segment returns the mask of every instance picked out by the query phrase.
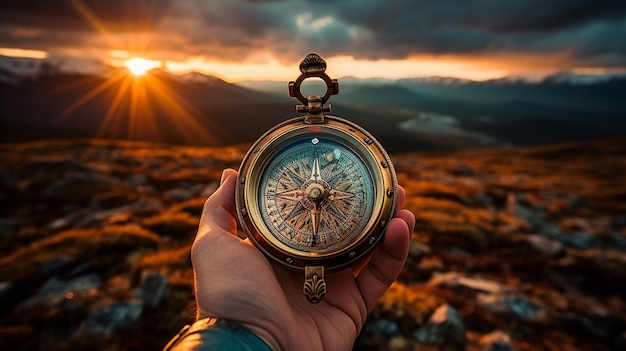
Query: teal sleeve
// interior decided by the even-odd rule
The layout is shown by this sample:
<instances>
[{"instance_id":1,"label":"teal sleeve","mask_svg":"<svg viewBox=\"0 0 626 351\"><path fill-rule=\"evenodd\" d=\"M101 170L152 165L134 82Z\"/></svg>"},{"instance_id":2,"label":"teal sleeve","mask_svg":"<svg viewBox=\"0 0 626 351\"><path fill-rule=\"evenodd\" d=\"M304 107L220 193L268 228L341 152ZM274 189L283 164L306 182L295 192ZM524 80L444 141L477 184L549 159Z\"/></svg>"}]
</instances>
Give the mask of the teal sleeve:
<instances>
[{"instance_id":1,"label":"teal sleeve","mask_svg":"<svg viewBox=\"0 0 626 351\"><path fill-rule=\"evenodd\" d=\"M200 320L189 326L184 327L165 347L163 351L198 351L221 350L227 351L231 350L252 351L273 351L269 344L245 327L240 324L233 321L222 319L207 318Z\"/></svg>"}]
</instances>

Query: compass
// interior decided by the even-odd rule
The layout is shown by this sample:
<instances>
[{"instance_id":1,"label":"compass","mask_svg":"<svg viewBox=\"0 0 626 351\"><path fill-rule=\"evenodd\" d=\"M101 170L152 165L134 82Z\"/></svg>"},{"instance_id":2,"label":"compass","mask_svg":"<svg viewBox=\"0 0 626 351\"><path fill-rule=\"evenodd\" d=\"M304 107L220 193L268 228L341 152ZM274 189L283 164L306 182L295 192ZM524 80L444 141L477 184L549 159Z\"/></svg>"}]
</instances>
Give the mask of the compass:
<instances>
[{"instance_id":1,"label":"compass","mask_svg":"<svg viewBox=\"0 0 626 351\"><path fill-rule=\"evenodd\" d=\"M397 183L395 171L388 155L376 139L364 129L356 124L340 117L329 115L330 105L325 104L332 95L339 94L338 82L325 74L326 63L318 54L310 53L300 64L301 75L289 85L289 94L304 104L296 106L296 111L304 115L287 120L269 130L255 142L244 158L240 167L235 199L238 217L244 231L253 244L272 261L288 269L304 272L303 293L311 303L321 302L327 290L324 275L350 267L367 257L381 242L387 224L394 214L397 196ZM301 82L310 77L322 78L327 87L325 95L304 97L300 91Z\"/></svg>"}]
</instances>

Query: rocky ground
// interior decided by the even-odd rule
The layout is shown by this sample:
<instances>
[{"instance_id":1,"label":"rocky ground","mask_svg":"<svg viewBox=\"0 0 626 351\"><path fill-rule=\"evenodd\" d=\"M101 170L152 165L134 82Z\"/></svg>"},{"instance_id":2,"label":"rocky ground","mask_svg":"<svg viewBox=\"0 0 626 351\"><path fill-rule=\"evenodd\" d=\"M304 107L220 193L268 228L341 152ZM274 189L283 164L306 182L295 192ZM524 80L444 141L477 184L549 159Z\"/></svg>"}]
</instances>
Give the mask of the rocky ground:
<instances>
[{"instance_id":1,"label":"rocky ground","mask_svg":"<svg viewBox=\"0 0 626 351\"><path fill-rule=\"evenodd\" d=\"M407 207L417 215L408 263L399 278L372 313L354 347L361 350L626 350L626 139L536 148L394 155L399 181L408 191ZM193 315L193 295L189 253L204 199L216 189L223 167L237 168L246 148L207 149L140 143L83 140L38 142L22 144L0 144L0 330L0 349L29 350L144 350L161 348Z\"/></svg>"}]
</instances>

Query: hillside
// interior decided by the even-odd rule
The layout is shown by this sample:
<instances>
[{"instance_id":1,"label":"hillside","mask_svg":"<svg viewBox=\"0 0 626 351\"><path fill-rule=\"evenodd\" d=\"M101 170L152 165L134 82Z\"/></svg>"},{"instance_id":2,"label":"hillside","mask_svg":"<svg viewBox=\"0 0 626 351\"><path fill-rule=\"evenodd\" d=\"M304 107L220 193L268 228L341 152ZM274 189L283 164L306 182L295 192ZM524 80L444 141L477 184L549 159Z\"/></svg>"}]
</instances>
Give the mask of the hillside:
<instances>
[{"instance_id":1,"label":"hillside","mask_svg":"<svg viewBox=\"0 0 626 351\"><path fill-rule=\"evenodd\" d=\"M118 140L134 140L207 147L220 147L253 142L267 129L295 115L294 106L300 103L287 95L287 82L247 82L232 84L212 76L195 73L176 75L156 69L141 77L134 77L122 68L98 75L62 72L49 67L29 75L22 75L0 68L0 142L19 142L55 138L104 138ZM506 80L478 82L441 78L393 80L372 79L362 80L350 78L340 79L340 94L330 100L333 114L352 120L370 131L393 153L430 150L453 150L490 146L531 146L626 136L626 105L622 97L626 78L619 76L603 81L574 84L564 76L556 76L539 83ZM311 85L303 84L305 94L322 94L325 87L320 88L313 81Z\"/></svg>"},{"instance_id":2,"label":"hillside","mask_svg":"<svg viewBox=\"0 0 626 351\"><path fill-rule=\"evenodd\" d=\"M364 79L346 78L340 79L340 95L333 99L334 113L349 116L362 125L370 124L374 126L373 130L396 135L401 138L412 131L390 129L422 115L439 115L455 120L455 128L451 130L447 139L441 134L436 138L427 132L433 125L421 122L418 130L413 130L412 141L402 140L406 148L397 151L410 151L430 149L460 149L485 145L501 145L532 146L573 141L587 141L601 138L626 136L626 103L622 97L626 84L626 76L620 75L601 80L590 77L561 73L538 82L506 79L479 82L441 77L435 77L393 80L387 79ZM274 82L243 82L242 86L260 91L284 94L284 86ZM484 138L471 138L458 145L458 135L468 133L484 135ZM431 139L431 143L415 145L415 140ZM343 112L346 107L354 110L349 113ZM388 139L393 144L393 138Z\"/></svg>"},{"instance_id":3,"label":"hillside","mask_svg":"<svg viewBox=\"0 0 626 351\"><path fill-rule=\"evenodd\" d=\"M216 147L251 142L260 136L263 131L293 115L295 103L284 103L289 97L281 98L253 91L227 83L214 77L197 74L175 76L163 71L156 70L141 78L131 76L124 70L117 70L105 76L51 72L30 77L23 77L16 83L0 82L0 141L15 142L55 138L104 138L122 140L135 140L187 145Z\"/></svg>"},{"instance_id":4,"label":"hillside","mask_svg":"<svg viewBox=\"0 0 626 351\"><path fill-rule=\"evenodd\" d=\"M545 147L397 154L392 157L401 183L408 192L407 206L417 217L408 263L398 280L373 311L355 345L355 350L626 350L626 186L626 139L616 139ZM239 147L204 148L135 142L78 139L0 145L0 310L0 349L27 350L117 350L160 349L193 315L193 294L189 252L205 198L217 188L222 168L237 168L245 150Z\"/></svg>"}]
</instances>

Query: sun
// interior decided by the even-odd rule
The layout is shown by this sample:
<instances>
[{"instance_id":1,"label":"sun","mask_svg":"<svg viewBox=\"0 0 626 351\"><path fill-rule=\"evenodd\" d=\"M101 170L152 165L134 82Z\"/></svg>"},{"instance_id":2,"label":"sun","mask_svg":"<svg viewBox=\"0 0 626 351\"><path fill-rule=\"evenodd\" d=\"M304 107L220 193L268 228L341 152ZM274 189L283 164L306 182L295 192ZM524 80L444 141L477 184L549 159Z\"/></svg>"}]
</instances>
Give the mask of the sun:
<instances>
[{"instance_id":1,"label":"sun","mask_svg":"<svg viewBox=\"0 0 626 351\"><path fill-rule=\"evenodd\" d=\"M146 74L150 70L161 66L161 62L159 61L145 59L143 58L136 57L131 59L130 59L125 62L125 67L129 69L130 73L135 76L141 76Z\"/></svg>"}]
</instances>

